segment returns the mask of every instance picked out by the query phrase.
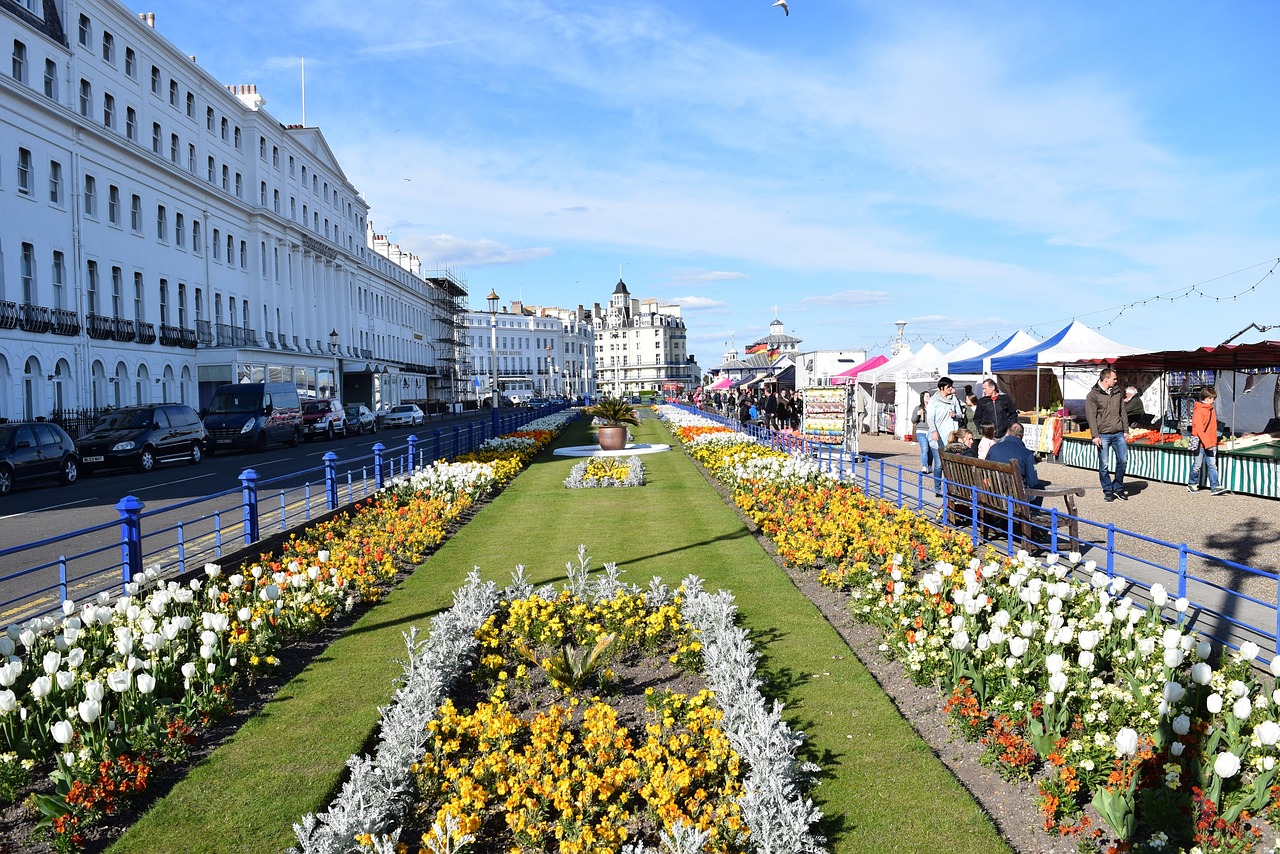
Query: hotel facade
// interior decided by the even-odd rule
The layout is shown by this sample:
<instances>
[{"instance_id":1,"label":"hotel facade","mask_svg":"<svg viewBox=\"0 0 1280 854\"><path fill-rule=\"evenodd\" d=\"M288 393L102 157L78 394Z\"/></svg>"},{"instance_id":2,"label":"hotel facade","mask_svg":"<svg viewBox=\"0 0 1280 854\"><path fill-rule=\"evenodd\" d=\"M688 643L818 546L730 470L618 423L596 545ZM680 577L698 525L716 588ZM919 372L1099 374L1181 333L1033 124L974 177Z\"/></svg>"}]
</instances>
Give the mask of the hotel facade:
<instances>
[{"instance_id":1,"label":"hotel facade","mask_svg":"<svg viewBox=\"0 0 1280 854\"><path fill-rule=\"evenodd\" d=\"M199 408L221 383L292 380L304 396L335 397L376 408L404 401L456 401L469 392L465 282L448 271L424 274L419 259L375 232L367 202L347 178L319 128L283 124L269 115L255 85L222 85L160 34L153 14L138 15L112 0L0 0L0 44L11 51L9 74L0 74L0 418L25 419L151 402L178 402Z\"/></svg>"}]
</instances>

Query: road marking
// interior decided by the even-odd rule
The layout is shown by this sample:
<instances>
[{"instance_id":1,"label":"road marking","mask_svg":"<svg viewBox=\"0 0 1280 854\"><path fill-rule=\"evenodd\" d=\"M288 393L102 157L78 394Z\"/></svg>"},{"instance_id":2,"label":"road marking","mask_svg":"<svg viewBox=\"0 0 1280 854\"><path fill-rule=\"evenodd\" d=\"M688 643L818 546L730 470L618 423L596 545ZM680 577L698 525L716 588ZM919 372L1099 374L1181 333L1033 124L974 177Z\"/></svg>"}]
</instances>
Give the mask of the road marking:
<instances>
[{"instance_id":1,"label":"road marking","mask_svg":"<svg viewBox=\"0 0 1280 854\"><path fill-rule=\"evenodd\" d=\"M164 483L143 487L133 490L135 492L142 492L166 487L178 484L207 478L217 476L211 473L173 481L167 481Z\"/></svg>"},{"instance_id":2,"label":"road marking","mask_svg":"<svg viewBox=\"0 0 1280 854\"><path fill-rule=\"evenodd\" d=\"M43 512L48 510L59 509L97 500L97 498L87 498L76 501L42 508L37 508L19 513L2 516L0 516L0 520L16 518L38 512Z\"/></svg>"}]
</instances>

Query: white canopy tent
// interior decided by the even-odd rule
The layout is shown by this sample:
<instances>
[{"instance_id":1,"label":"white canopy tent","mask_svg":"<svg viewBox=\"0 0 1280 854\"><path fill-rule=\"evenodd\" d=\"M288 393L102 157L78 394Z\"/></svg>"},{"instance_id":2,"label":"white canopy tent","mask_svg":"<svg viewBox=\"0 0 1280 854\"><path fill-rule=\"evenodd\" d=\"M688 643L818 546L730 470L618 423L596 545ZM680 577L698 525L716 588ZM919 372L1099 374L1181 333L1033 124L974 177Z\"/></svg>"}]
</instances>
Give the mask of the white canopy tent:
<instances>
[{"instance_id":1,"label":"white canopy tent","mask_svg":"<svg viewBox=\"0 0 1280 854\"><path fill-rule=\"evenodd\" d=\"M892 386L885 384L885 377L890 376L915 356L914 351L905 348L883 364L872 370L860 372L856 378L854 393L855 412L865 414L860 417L860 428L873 428L882 406L886 406L893 403Z\"/></svg>"},{"instance_id":2,"label":"white canopy tent","mask_svg":"<svg viewBox=\"0 0 1280 854\"><path fill-rule=\"evenodd\" d=\"M958 394L965 384L977 386L981 379L981 374L963 374L950 372L950 365L982 354L988 348L968 338L955 349L945 354L937 352L935 359L914 361L898 372L895 393L896 398L894 428L894 433L905 437L913 428L909 417L918 403L920 393L926 391L936 393L938 379L945 374L955 382Z\"/></svg>"}]
</instances>

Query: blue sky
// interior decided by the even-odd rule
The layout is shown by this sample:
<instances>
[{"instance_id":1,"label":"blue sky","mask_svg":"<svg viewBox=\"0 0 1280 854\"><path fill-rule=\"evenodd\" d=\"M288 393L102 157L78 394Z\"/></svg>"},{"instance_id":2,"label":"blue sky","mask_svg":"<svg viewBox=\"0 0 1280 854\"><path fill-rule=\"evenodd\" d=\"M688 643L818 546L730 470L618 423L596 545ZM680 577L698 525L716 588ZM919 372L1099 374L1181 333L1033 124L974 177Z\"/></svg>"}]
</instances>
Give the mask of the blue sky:
<instances>
[{"instance_id":1,"label":"blue sky","mask_svg":"<svg viewBox=\"0 0 1280 854\"><path fill-rule=\"evenodd\" d=\"M325 1L164 0L136 10L157 12L157 29L225 84L256 83L275 119L301 121L300 59L306 57L306 123L319 126L371 208L376 229L435 266L464 272L476 307L492 287L504 298L567 306L606 301L621 270L631 292L684 304L692 353L713 365L731 337L740 346L764 334L775 311L804 347L884 350L898 320L907 320L907 338L949 349L967 337L992 344L1021 327L1043 339L1076 318L1123 343L1160 350L1218 344L1250 323L1280 322L1280 227L1280 113L1273 98L1280 75L1280 3L844 2L793 0L789 17L763 0L581 2L409 0L380 5Z\"/></svg>"}]
</instances>

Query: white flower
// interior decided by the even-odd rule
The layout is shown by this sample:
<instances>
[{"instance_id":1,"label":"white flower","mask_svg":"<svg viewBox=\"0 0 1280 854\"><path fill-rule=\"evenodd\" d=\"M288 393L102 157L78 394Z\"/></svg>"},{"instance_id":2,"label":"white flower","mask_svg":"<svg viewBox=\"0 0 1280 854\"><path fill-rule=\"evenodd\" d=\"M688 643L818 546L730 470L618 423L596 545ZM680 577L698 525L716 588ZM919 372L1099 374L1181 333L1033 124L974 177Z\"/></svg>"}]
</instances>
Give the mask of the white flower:
<instances>
[{"instance_id":1,"label":"white flower","mask_svg":"<svg viewBox=\"0 0 1280 854\"><path fill-rule=\"evenodd\" d=\"M1219 778L1227 779L1232 777L1240 771L1240 760L1233 752L1224 752L1218 754L1214 762L1214 772Z\"/></svg>"},{"instance_id":2,"label":"white flower","mask_svg":"<svg viewBox=\"0 0 1280 854\"><path fill-rule=\"evenodd\" d=\"M1247 696L1237 699L1232 708L1232 714L1241 721L1247 720L1253 709L1252 704Z\"/></svg>"},{"instance_id":3,"label":"white flower","mask_svg":"<svg viewBox=\"0 0 1280 854\"><path fill-rule=\"evenodd\" d=\"M1248 687L1242 680L1233 680L1228 684L1228 689L1234 697L1244 697L1248 692Z\"/></svg>"},{"instance_id":4,"label":"white flower","mask_svg":"<svg viewBox=\"0 0 1280 854\"><path fill-rule=\"evenodd\" d=\"M67 691L75 684L75 675L68 671L59 670L54 676L55 681L58 687L62 691Z\"/></svg>"},{"instance_id":5,"label":"white flower","mask_svg":"<svg viewBox=\"0 0 1280 854\"><path fill-rule=\"evenodd\" d=\"M1208 712L1215 715L1221 712L1223 705L1223 699L1220 694L1215 692L1206 697L1206 707Z\"/></svg>"},{"instance_id":6,"label":"white flower","mask_svg":"<svg viewBox=\"0 0 1280 854\"><path fill-rule=\"evenodd\" d=\"M1178 681L1170 681L1165 683L1162 693L1162 698L1172 705L1177 703L1185 696L1185 689Z\"/></svg>"},{"instance_id":7,"label":"white flower","mask_svg":"<svg viewBox=\"0 0 1280 854\"><path fill-rule=\"evenodd\" d=\"M1054 693L1061 694L1065 692L1068 684L1068 678L1066 674L1061 672L1056 672L1051 675L1048 681L1049 687Z\"/></svg>"},{"instance_id":8,"label":"white flower","mask_svg":"<svg viewBox=\"0 0 1280 854\"><path fill-rule=\"evenodd\" d=\"M196 674L197 670L196 671L197 665L193 662L187 662L182 665L181 670L184 677L189 680L193 678Z\"/></svg>"},{"instance_id":9,"label":"white flower","mask_svg":"<svg viewBox=\"0 0 1280 854\"><path fill-rule=\"evenodd\" d=\"M17 699L15 693L11 690L6 688L0 692L0 714L8 714L15 710L17 706Z\"/></svg>"},{"instance_id":10,"label":"white flower","mask_svg":"<svg viewBox=\"0 0 1280 854\"><path fill-rule=\"evenodd\" d=\"M1143 637L1138 640L1137 645L1137 650L1144 658L1151 656L1154 652L1156 642L1154 638L1148 637Z\"/></svg>"},{"instance_id":11,"label":"white flower","mask_svg":"<svg viewBox=\"0 0 1280 854\"><path fill-rule=\"evenodd\" d=\"M1181 631L1175 628L1168 628L1163 633L1161 640L1162 644L1165 649L1173 649L1178 648L1182 637Z\"/></svg>"},{"instance_id":12,"label":"white flower","mask_svg":"<svg viewBox=\"0 0 1280 854\"><path fill-rule=\"evenodd\" d=\"M1029 642L1026 638L1014 636L1009 639L1009 647L1012 655L1019 658L1026 653L1029 646Z\"/></svg>"},{"instance_id":13,"label":"white flower","mask_svg":"<svg viewBox=\"0 0 1280 854\"><path fill-rule=\"evenodd\" d=\"M53 723L50 728L51 734L55 742L61 745L66 745L70 743L73 737L74 733L73 727L69 722L60 720Z\"/></svg>"},{"instance_id":14,"label":"white flower","mask_svg":"<svg viewBox=\"0 0 1280 854\"><path fill-rule=\"evenodd\" d=\"M1173 731L1180 736L1186 735L1189 731L1190 727L1190 719L1188 715L1184 714L1178 716L1173 720L1172 725Z\"/></svg>"},{"instance_id":15,"label":"white flower","mask_svg":"<svg viewBox=\"0 0 1280 854\"><path fill-rule=\"evenodd\" d=\"M1175 610L1179 613L1185 613L1189 606L1189 601L1187 597L1179 597L1174 604Z\"/></svg>"},{"instance_id":16,"label":"white flower","mask_svg":"<svg viewBox=\"0 0 1280 854\"><path fill-rule=\"evenodd\" d=\"M1169 596L1165 587L1159 583L1153 583L1150 588L1150 592L1152 604L1155 608L1160 609L1164 607L1168 601Z\"/></svg>"},{"instance_id":17,"label":"white flower","mask_svg":"<svg viewBox=\"0 0 1280 854\"><path fill-rule=\"evenodd\" d=\"M34 679L29 689L32 696L35 700L40 701L47 697L52 690L52 677L45 674Z\"/></svg>"},{"instance_id":18,"label":"white flower","mask_svg":"<svg viewBox=\"0 0 1280 854\"><path fill-rule=\"evenodd\" d=\"M1092 670L1094 663L1094 653L1086 650L1081 652L1078 657L1078 663L1081 668L1087 670Z\"/></svg>"},{"instance_id":19,"label":"white flower","mask_svg":"<svg viewBox=\"0 0 1280 854\"><path fill-rule=\"evenodd\" d=\"M1280 724L1270 720L1264 720L1255 727L1254 731L1261 743L1265 746L1274 746L1280 738Z\"/></svg>"},{"instance_id":20,"label":"white flower","mask_svg":"<svg viewBox=\"0 0 1280 854\"><path fill-rule=\"evenodd\" d=\"M1064 664L1063 656L1057 653L1054 653L1046 657L1045 662L1047 671L1051 674L1059 673L1063 668Z\"/></svg>"},{"instance_id":21,"label":"white flower","mask_svg":"<svg viewBox=\"0 0 1280 854\"><path fill-rule=\"evenodd\" d=\"M1280 655L1277 655L1271 660L1270 667L1273 676L1280 677Z\"/></svg>"},{"instance_id":22,"label":"white flower","mask_svg":"<svg viewBox=\"0 0 1280 854\"><path fill-rule=\"evenodd\" d=\"M91 699L87 699L78 703L78 714L82 721L87 724L91 724L98 718L101 713L101 705L99 701Z\"/></svg>"},{"instance_id":23,"label":"white flower","mask_svg":"<svg viewBox=\"0 0 1280 854\"><path fill-rule=\"evenodd\" d=\"M1185 746L1180 742L1175 742L1170 745L1170 751L1171 755L1176 757L1182 755Z\"/></svg>"},{"instance_id":24,"label":"white flower","mask_svg":"<svg viewBox=\"0 0 1280 854\"><path fill-rule=\"evenodd\" d=\"M1191 671L1192 680L1197 684L1202 686L1208 684L1212 677L1212 668L1208 663L1201 661L1192 666Z\"/></svg>"},{"instance_id":25,"label":"white flower","mask_svg":"<svg viewBox=\"0 0 1280 854\"><path fill-rule=\"evenodd\" d=\"M1163 662L1165 666L1172 669L1180 666L1184 659L1184 653L1179 649L1175 648L1164 650L1163 657Z\"/></svg>"},{"instance_id":26,"label":"white flower","mask_svg":"<svg viewBox=\"0 0 1280 854\"><path fill-rule=\"evenodd\" d=\"M1244 641L1240 646L1237 655L1240 660L1247 662L1252 662L1257 658L1260 653L1259 645L1251 641Z\"/></svg>"},{"instance_id":27,"label":"white flower","mask_svg":"<svg viewBox=\"0 0 1280 854\"><path fill-rule=\"evenodd\" d=\"M106 681L109 688L117 693L123 693L131 688L132 680L132 672L129 670L113 670L107 674Z\"/></svg>"},{"instance_id":28,"label":"white flower","mask_svg":"<svg viewBox=\"0 0 1280 854\"><path fill-rule=\"evenodd\" d=\"M42 661L43 668L46 674L51 675L57 672L61 664L62 659L59 652L51 650L44 655Z\"/></svg>"},{"instance_id":29,"label":"white flower","mask_svg":"<svg viewBox=\"0 0 1280 854\"><path fill-rule=\"evenodd\" d=\"M143 694L149 694L154 690L156 682L155 677L147 673L141 673L137 675L136 686L139 692Z\"/></svg>"},{"instance_id":30,"label":"white flower","mask_svg":"<svg viewBox=\"0 0 1280 854\"><path fill-rule=\"evenodd\" d=\"M1117 734L1115 738L1115 746L1117 754L1129 756L1133 756L1136 752L1138 744L1138 735L1136 731L1129 727L1124 727Z\"/></svg>"},{"instance_id":31,"label":"white flower","mask_svg":"<svg viewBox=\"0 0 1280 854\"><path fill-rule=\"evenodd\" d=\"M1087 630L1079 632L1077 637L1080 648L1086 651L1091 651L1096 648L1100 640L1101 636L1100 632L1096 630Z\"/></svg>"},{"instance_id":32,"label":"white flower","mask_svg":"<svg viewBox=\"0 0 1280 854\"><path fill-rule=\"evenodd\" d=\"M966 631L960 631L955 634L951 641L952 648L961 651L969 648L970 640Z\"/></svg>"}]
</instances>

